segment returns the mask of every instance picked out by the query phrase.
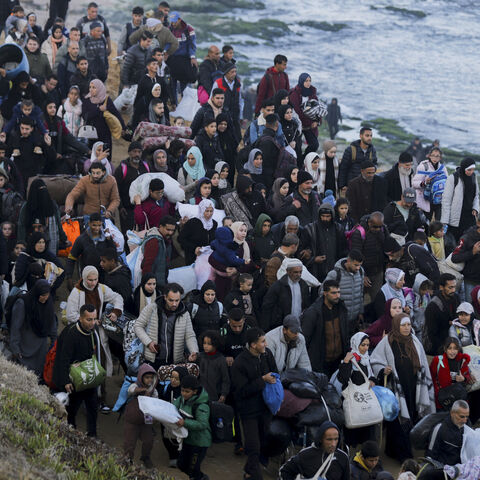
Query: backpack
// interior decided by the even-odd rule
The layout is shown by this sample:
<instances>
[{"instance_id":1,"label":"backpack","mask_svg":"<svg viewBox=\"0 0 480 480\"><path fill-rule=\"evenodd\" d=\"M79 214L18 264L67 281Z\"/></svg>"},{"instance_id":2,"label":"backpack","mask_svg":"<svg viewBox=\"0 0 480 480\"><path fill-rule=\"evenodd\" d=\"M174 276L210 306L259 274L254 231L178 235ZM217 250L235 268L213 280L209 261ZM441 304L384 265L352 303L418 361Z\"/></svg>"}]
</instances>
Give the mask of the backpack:
<instances>
[{"instance_id":1,"label":"backpack","mask_svg":"<svg viewBox=\"0 0 480 480\"><path fill-rule=\"evenodd\" d=\"M350 145L351 150L352 154L351 161L354 162L356 161L356 157L357 153L356 146L352 145ZM369 161L372 161L373 156L372 154L372 150L370 150L369 157Z\"/></svg>"},{"instance_id":2,"label":"backpack","mask_svg":"<svg viewBox=\"0 0 480 480\"><path fill-rule=\"evenodd\" d=\"M125 179L127 174L128 168L126 164L127 163L121 162L122 174L122 178ZM144 161L142 162L148 172L150 172L150 169L147 163L147 162Z\"/></svg>"},{"instance_id":3,"label":"backpack","mask_svg":"<svg viewBox=\"0 0 480 480\"><path fill-rule=\"evenodd\" d=\"M351 250L352 237L354 233L358 230L359 231L361 235L362 241L364 241L366 236L366 232L363 226L359 224L357 224L350 230L345 232L345 235L347 242L349 246L349 250Z\"/></svg>"},{"instance_id":4,"label":"backpack","mask_svg":"<svg viewBox=\"0 0 480 480\"><path fill-rule=\"evenodd\" d=\"M45 382L52 390L57 388L53 381L53 372L56 355L57 349L57 341L56 339L53 345L48 352L46 356L44 365L43 374L43 378Z\"/></svg>"},{"instance_id":5,"label":"backpack","mask_svg":"<svg viewBox=\"0 0 480 480\"><path fill-rule=\"evenodd\" d=\"M7 326L9 330L11 325L12 313L13 307L17 300L23 298L27 293L26 291L22 290L18 290L15 294L8 296L4 307L5 317L5 322Z\"/></svg>"},{"instance_id":6,"label":"backpack","mask_svg":"<svg viewBox=\"0 0 480 480\"><path fill-rule=\"evenodd\" d=\"M3 191L2 198L2 211L1 213L3 221L17 222L19 217L20 211L23 206L25 202L22 196L17 192L13 190Z\"/></svg>"},{"instance_id":7,"label":"backpack","mask_svg":"<svg viewBox=\"0 0 480 480\"><path fill-rule=\"evenodd\" d=\"M245 147L251 145L250 138L250 131L252 124L255 126L257 135L257 140L259 136L259 129L258 122L253 121L250 124L247 128L243 137L243 143Z\"/></svg>"},{"instance_id":8,"label":"backpack","mask_svg":"<svg viewBox=\"0 0 480 480\"><path fill-rule=\"evenodd\" d=\"M279 150L277 161L277 165L274 174L274 178L287 177L288 174L292 167L297 167L297 159L291 154L287 151L285 147L279 145L277 141L272 137L268 136L264 136L260 139L266 139L269 141L274 143ZM258 145L256 146L261 149Z\"/></svg>"},{"instance_id":9,"label":"backpack","mask_svg":"<svg viewBox=\"0 0 480 480\"><path fill-rule=\"evenodd\" d=\"M431 177L431 182L425 186L423 194L425 200L429 201L434 205L438 205L442 203L442 198L445 187L447 176L443 165L438 168L436 172L417 171L417 173L427 175Z\"/></svg>"},{"instance_id":10,"label":"backpack","mask_svg":"<svg viewBox=\"0 0 480 480\"><path fill-rule=\"evenodd\" d=\"M208 403L210 411L209 421L212 435L212 440L214 443L231 442L233 441L234 433L233 420L234 422L234 409L229 405L216 401L209 401ZM194 417L198 407L195 403L192 413Z\"/></svg>"},{"instance_id":11,"label":"backpack","mask_svg":"<svg viewBox=\"0 0 480 480\"><path fill-rule=\"evenodd\" d=\"M267 82L270 81L272 85L272 88L274 92L275 95L276 91L276 88L273 80L273 76L267 72L266 72L260 81L257 86L256 93L257 97L259 93L259 88L261 83L264 77L265 78L266 76Z\"/></svg>"},{"instance_id":12,"label":"backpack","mask_svg":"<svg viewBox=\"0 0 480 480\"><path fill-rule=\"evenodd\" d=\"M124 328L123 350L125 353L124 358L127 368L129 374L137 373L140 365L144 362L144 347L143 343L139 340L134 331L134 327L136 319L128 321Z\"/></svg>"}]
</instances>

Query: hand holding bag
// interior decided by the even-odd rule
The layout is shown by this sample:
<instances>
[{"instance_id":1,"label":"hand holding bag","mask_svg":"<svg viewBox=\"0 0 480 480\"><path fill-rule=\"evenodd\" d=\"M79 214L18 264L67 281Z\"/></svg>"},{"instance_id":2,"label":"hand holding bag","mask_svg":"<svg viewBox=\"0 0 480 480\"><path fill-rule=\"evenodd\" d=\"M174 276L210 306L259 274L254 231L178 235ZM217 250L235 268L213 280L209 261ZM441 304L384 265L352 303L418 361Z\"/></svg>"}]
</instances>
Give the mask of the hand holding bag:
<instances>
[{"instance_id":1,"label":"hand holding bag","mask_svg":"<svg viewBox=\"0 0 480 480\"><path fill-rule=\"evenodd\" d=\"M103 116L113 138L116 139L120 139L123 130L122 125L118 118L108 110L103 111ZM106 106L108 101L108 96L107 96L103 105Z\"/></svg>"},{"instance_id":2,"label":"hand holding bag","mask_svg":"<svg viewBox=\"0 0 480 480\"><path fill-rule=\"evenodd\" d=\"M96 357L95 352L94 352L91 358L78 363L75 363L70 366L70 378L74 386L76 392L80 392L92 388L96 388L104 382L106 377L106 372ZM92 345L95 351L95 347L92 333L91 335Z\"/></svg>"},{"instance_id":3,"label":"hand holding bag","mask_svg":"<svg viewBox=\"0 0 480 480\"><path fill-rule=\"evenodd\" d=\"M354 358L352 358L352 362L359 370L365 379L365 383L356 386L350 379L347 387L343 390L342 395L344 398L343 407L345 418L345 426L351 429L364 427L374 425L383 421L383 415L381 407L377 398L369 386L369 380Z\"/></svg>"},{"instance_id":4,"label":"hand holding bag","mask_svg":"<svg viewBox=\"0 0 480 480\"><path fill-rule=\"evenodd\" d=\"M325 480L326 478L325 474L326 475L334 458L334 453L330 453L326 459L320 467L314 476L309 479L307 479L299 474L297 475L296 480Z\"/></svg>"}]
</instances>

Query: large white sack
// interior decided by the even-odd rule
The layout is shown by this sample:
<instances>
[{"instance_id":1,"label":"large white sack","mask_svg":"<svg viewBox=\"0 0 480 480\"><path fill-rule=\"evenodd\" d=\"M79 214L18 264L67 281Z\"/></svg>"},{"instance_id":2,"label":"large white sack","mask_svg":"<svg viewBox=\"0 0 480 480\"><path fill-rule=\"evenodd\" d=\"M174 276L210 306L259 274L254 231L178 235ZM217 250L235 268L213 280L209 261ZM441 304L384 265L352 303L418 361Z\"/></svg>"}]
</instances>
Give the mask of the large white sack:
<instances>
[{"instance_id":1,"label":"large white sack","mask_svg":"<svg viewBox=\"0 0 480 480\"><path fill-rule=\"evenodd\" d=\"M187 204L178 202L176 206L181 218L185 217L185 215L189 219L194 218L198 218L198 211L199 213L198 205ZM217 221L219 228L222 224L222 221L225 216L224 210L214 209L213 219Z\"/></svg>"},{"instance_id":2,"label":"large white sack","mask_svg":"<svg viewBox=\"0 0 480 480\"><path fill-rule=\"evenodd\" d=\"M480 455L480 429L473 429L466 425L464 427L463 442L461 452L461 463L463 464L475 457Z\"/></svg>"},{"instance_id":3,"label":"large white sack","mask_svg":"<svg viewBox=\"0 0 480 480\"><path fill-rule=\"evenodd\" d=\"M197 279L195 271L195 264L192 265L170 269L168 275L168 283L176 283L182 286L184 292L184 296L193 290L197 289Z\"/></svg>"},{"instance_id":4,"label":"large white sack","mask_svg":"<svg viewBox=\"0 0 480 480\"><path fill-rule=\"evenodd\" d=\"M134 102L137 92L138 85L134 85L128 88L124 87L121 93L114 101L115 106L119 112L130 116L133 112L133 106Z\"/></svg>"},{"instance_id":5,"label":"large white sack","mask_svg":"<svg viewBox=\"0 0 480 480\"><path fill-rule=\"evenodd\" d=\"M213 277L212 272L212 268L208 261L209 257L213 251L210 246L200 247L200 255L197 256L194 265L194 269L196 274L197 280L197 289L200 290L206 281Z\"/></svg>"},{"instance_id":6,"label":"large white sack","mask_svg":"<svg viewBox=\"0 0 480 480\"><path fill-rule=\"evenodd\" d=\"M105 231L110 234L113 240L116 245L117 251L119 253L123 253L124 249L125 240L123 235L117 227L113 224L112 220L108 219L105 219Z\"/></svg>"},{"instance_id":7,"label":"large white sack","mask_svg":"<svg viewBox=\"0 0 480 480\"><path fill-rule=\"evenodd\" d=\"M177 108L174 112L170 112L171 117L183 117L187 121L192 121L197 111L200 107L200 103L198 102L197 91L196 89L190 87L186 87L182 95L182 99Z\"/></svg>"},{"instance_id":8,"label":"large white sack","mask_svg":"<svg viewBox=\"0 0 480 480\"><path fill-rule=\"evenodd\" d=\"M130 184L129 195L131 203L134 204L134 198L138 193L141 197L142 201L149 197L149 185L151 181L156 178L161 179L164 184L164 193L167 199L172 203L181 202L185 201L185 192L179 183L166 173L160 172L155 173L146 173L139 176Z\"/></svg>"}]
</instances>

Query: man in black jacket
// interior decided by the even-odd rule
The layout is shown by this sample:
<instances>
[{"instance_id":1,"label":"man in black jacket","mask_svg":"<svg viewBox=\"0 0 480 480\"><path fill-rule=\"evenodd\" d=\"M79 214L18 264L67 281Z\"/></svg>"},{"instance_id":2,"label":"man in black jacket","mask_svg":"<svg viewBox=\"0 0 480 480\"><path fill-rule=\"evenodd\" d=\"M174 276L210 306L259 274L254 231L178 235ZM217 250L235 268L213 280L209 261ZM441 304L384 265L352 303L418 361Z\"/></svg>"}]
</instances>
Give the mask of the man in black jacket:
<instances>
[{"instance_id":1,"label":"man in black jacket","mask_svg":"<svg viewBox=\"0 0 480 480\"><path fill-rule=\"evenodd\" d=\"M374 211L382 211L387 203L387 183L384 178L376 174L376 165L372 162L368 160L362 162L360 175L349 182L346 196L350 203L350 214L357 223L362 217Z\"/></svg>"},{"instance_id":2,"label":"man in black jacket","mask_svg":"<svg viewBox=\"0 0 480 480\"><path fill-rule=\"evenodd\" d=\"M89 68L89 64L88 59L84 56L79 56L76 61L76 72L70 77L69 86L76 85L79 87L82 98L86 96L89 92L89 86L91 81L97 77Z\"/></svg>"},{"instance_id":3,"label":"man in black jacket","mask_svg":"<svg viewBox=\"0 0 480 480\"><path fill-rule=\"evenodd\" d=\"M360 139L353 142L345 149L339 168L338 181L338 187L342 196L345 196L345 191L350 181L360 175L360 165L367 160L371 162L376 166L377 164L377 158L376 151L372 143L372 129L368 127L362 127L360 130Z\"/></svg>"},{"instance_id":4,"label":"man in black jacket","mask_svg":"<svg viewBox=\"0 0 480 480\"><path fill-rule=\"evenodd\" d=\"M96 309L93 305L87 304L80 307L80 318L77 322L66 327L58 338L56 354L53 372L53 381L60 390L64 390L70 394L67 410L68 415L67 420L70 425L76 426L75 417L81 405L85 401L87 417L87 436L96 437L96 425L98 405L97 388L91 388L76 393L69 377L70 366L74 363L90 359L94 353L98 357L100 349L99 337L95 332L95 328L98 318Z\"/></svg>"},{"instance_id":5,"label":"man in black jacket","mask_svg":"<svg viewBox=\"0 0 480 480\"><path fill-rule=\"evenodd\" d=\"M415 202L416 194L414 188L406 188L398 201L393 201L386 206L384 210L384 221L391 235L400 241L403 237L403 242L408 241L413 241L413 237L415 232L425 227L427 221L422 211L419 210Z\"/></svg>"},{"instance_id":6,"label":"man in black jacket","mask_svg":"<svg viewBox=\"0 0 480 480\"><path fill-rule=\"evenodd\" d=\"M218 114L223 112L223 108L225 97L224 91L219 88L214 88L207 103L200 108L196 113L190 127L192 132L190 139L194 139L204 125L205 119L209 117L215 119Z\"/></svg>"},{"instance_id":7,"label":"man in black jacket","mask_svg":"<svg viewBox=\"0 0 480 480\"><path fill-rule=\"evenodd\" d=\"M277 380L271 373L277 373L275 361L272 354L266 347L265 333L257 328L250 328L246 336L248 345L234 361L232 369L232 384L238 411L242 422L245 445L245 452L248 457L244 467L245 478L251 478L255 480L262 480L262 472L260 466L260 452L271 417L268 409L263 399L263 391L267 383L274 384Z\"/></svg>"},{"instance_id":8,"label":"man in black jacket","mask_svg":"<svg viewBox=\"0 0 480 480\"><path fill-rule=\"evenodd\" d=\"M216 132L217 125L213 116L209 117L205 117L203 128L195 138L195 143L200 150L203 156L203 162L206 169L213 169L218 162L224 160L222 150L220 146Z\"/></svg>"},{"instance_id":9,"label":"man in black jacket","mask_svg":"<svg viewBox=\"0 0 480 480\"><path fill-rule=\"evenodd\" d=\"M348 350L349 342L348 314L344 303L340 298L340 288L338 282L334 280L326 280L323 285L323 293L303 314L301 318L302 330L306 343L313 371L325 373L329 378L336 370L341 360Z\"/></svg>"},{"instance_id":10,"label":"man in black jacket","mask_svg":"<svg viewBox=\"0 0 480 480\"><path fill-rule=\"evenodd\" d=\"M409 242L402 247L394 238L390 237L384 246L384 251L393 265L392 266L399 268L405 272L405 286L412 288L414 284L416 275L420 272L437 285L440 278L440 273L436 259L431 253L421 246L413 242Z\"/></svg>"},{"instance_id":11,"label":"man in black jacket","mask_svg":"<svg viewBox=\"0 0 480 480\"><path fill-rule=\"evenodd\" d=\"M457 316L456 310L460 303L459 295L456 292L456 280L453 274L445 273L439 276L439 290L432 299L425 310L425 319L423 341L425 350L428 355L437 355L443 353L443 346L448 334L449 328L451 323Z\"/></svg>"},{"instance_id":12,"label":"man in black jacket","mask_svg":"<svg viewBox=\"0 0 480 480\"><path fill-rule=\"evenodd\" d=\"M221 70L219 66L220 52L219 47L212 45L208 48L207 55L200 65L199 70L198 86L204 88L205 91L209 96L212 89L215 79L221 76Z\"/></svg>"},{"instance_id":13,"label":"man in black jacket","mask_svg":"<svg viewBox=\"0 0 480 480\"><path fill-rule=\"evenodd\" d=\"M309 288L305 281L301 279L302 269L305 268L300 260L296 259L290 259L286 274L274 283L268 290L263 301L262 311L263 315L260 321L262 326L267 332L283 324L283 319L290 314L300 317L301 313L310 305L310 293Z\"/></svg>"},{"instance_id":14,"label":"man in black jacket","mask_svg":"<svg viewBox=\"0 0 480 480\"><path fill-rule=\"evenodd\" d=\"M104 284L111 288L115 292L121 295L125 305L129 305L132 299L132 287L131 282L132 274L129 268L118 260L118 255L116 249L110 247L104 249L100 256L100 264L105 272Z\"/></svg>"},{"instance_id":15,"label":"man in black jacket","mask_svg":"<svg viewBox=\"0 0 480 480\"><path fill-rule=\"evenodd\" d=\"M384 178L386 179L388 186L388 201L399 201L404 189L412 187L412 179L414 175L414 171L412 169L413 163L413 159L410 153L402 152L399 157L399 161L389 170L385 173Z\"/></svg>"},{"instance_id":16,"label":"man in black jacket","mask_svg":"<svg viewBox=\"0 0 480 480\"><path fill-rule=\"evenodd\" d=\"M121 81L124 87L129 87L138 84L145 70L147 61L151 56L152 52L151 47L153 35L150 31L144 31L138 44L131 46L128 50L123 63L121 74Z\"/></svg>"},{"instance_id":17,"label":"man in black jacket","mask_svg":"<svg viewBox=\"0 0 480 480\"><path fill-rule=\"evenodd\" d=\"M296 209L295 215L298 219L302 227L317 220L320 205L320 201L317 193L312 189L313 185L313 178L307 171L300 170L297 175L297 189L293 194L293 199L292 203Z\"/></svg>"},{"instance_id":18,"label":"man in black jacket","mask_svg":"<svg viewBox=\"0 0 480 480\"><path fill-rule=\"evenodd\" d=\"M324 421L320 426L315 436L313 445L303 449L296 455L292 457L280 468L279 477L282 480L295 480L298 475L302 478L314 478L321 466L325 464L324 470L321 473L321 478L340 480L350 480L350 467L348 454L337 447L340 439L340 430L335 423L328 421ZM334 454L333 459L329 465L327 459L330 454Z\"/></svg>"},{"instance_id":19,"label":"man in black jacket","mask_svg":"<svg viewBox=\"0 0 480 480\"><path fill-rule=\"evenodd\" d=\"M278 116L275 114L270 114L265 117L266 124L261 136L257 140L255 143L255 147L261 149L263 156L263 162L262 167L263 173L266 183L266 187L269 192L275 179L274 174L277 166L280 150L280 146L275 139L279 125Z\"/></svg>"}]
</instances>

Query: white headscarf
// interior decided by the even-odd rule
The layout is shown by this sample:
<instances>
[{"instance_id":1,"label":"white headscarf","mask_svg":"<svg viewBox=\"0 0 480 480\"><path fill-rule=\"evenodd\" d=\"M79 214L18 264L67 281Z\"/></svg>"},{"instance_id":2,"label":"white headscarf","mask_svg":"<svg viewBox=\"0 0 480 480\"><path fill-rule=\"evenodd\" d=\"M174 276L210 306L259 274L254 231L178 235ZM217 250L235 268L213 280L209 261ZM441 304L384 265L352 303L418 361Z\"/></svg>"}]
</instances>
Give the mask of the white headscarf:
<instances>
[{"instance_id":1,"label":"white headscarf","mask_svg":"<svg viewBox=\"0 0 480 480\"><path fill-rule=\"evenodd\" d=\"M213 202L211 200L207 199L203 199L198 205L199 210L198 217L202 223L204 228L208 231L213 227L213 216L209 219L207 220L204 215L206 209L210 207L214 208Z\"/></svg>"},{"instance_id":2,"label":"white headscarf","mask_svg":"<svg viewBox=\"0 0 480 480\"><path fill-rule=\"evenodd\" d=\"M220 161L215 164L215 170L219 175L220 177L221 172L224 167L225 166L229 167L228 163L223 161ZM218 188L220 189L224 189L228 187L228 184L227 179L224 179L220 178Z\"/></svg>"},{"instance_id":3,"label":"white headscarf","mask_svg":"<svg viewBox=\"0 0 480 480\"><path fill-rule=\"evenodd\" d=\"M84 288L89 291L93 291L95 289L93 288L89 288L87 283L87 279L89 275L93 274L97 275L97 280L99 275L97 268L93 266L89 265L84 268L82 272L82 283ZM97 285L98 287L98 281L97 283L96 287Z\"/></svg>"},{"instance_id":4,"label":"white headscarf","mask_svg":"<svg viewBox=\"0 0 480 480\"><path fill-rule=\"evenodd\" d=\"M313 170L312 165L313 161L318 157L319 159L321 155L316 152L309 152L305 157L304 162L305 170L311 175L313 179L313 183L316 184L318 183L320 176L320 170L318 167L317 170Z\"/></svg>"},{"instance_id":5,"label":"white headscarf","mask_svg":"<svg viewBox=\"0 0 480 480\"><path fill-rule=\"evenodd\" d=\"M396 287L396 283L404 277L405 273L401 269L397 268L387 268L385 273L385 277L386 283L382 286L381 290L385 297L385 301L395 298L399 299L401 303L403 309L406 305L406 302L403 290Z\"/></svg>"},{"instance_id":6,"label":"white headscarf","mask_svg":"<svg viewBox=\"0 0 480 480\"><path fill-rule=\"evenodd\" d=\"M106 168L106 172L108 175L112 175L112 168L110 163L108 160L108 158L104 158L100 160L97 159L96 149L100 146L105 146L104 142L98 141L96 142L95 142L91 150L90 165L95 162L99 162L103 164Z\"/></svg>"},{"instance_id":7,"label":"white headscarf","mask_svg":"<svg viewBox=\"0 0 480 480\"><path fill-rule=\"evenodd\" d=\"M352 336L350 340L351 352L360 358L360 360L356 359L358 363L363 365L363 366L367 367L367 375L369 378L373 376L373 371L371 367L369 354L368 351L364 354L360 354L359 347L364 339L370 337L366 333L362 332L358 332ZM353 369L357 370L357 368L353 363L352 365Z\"/></svg>"}]
</instances>

